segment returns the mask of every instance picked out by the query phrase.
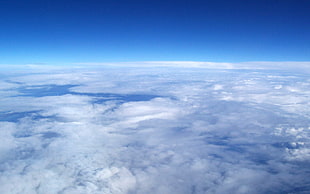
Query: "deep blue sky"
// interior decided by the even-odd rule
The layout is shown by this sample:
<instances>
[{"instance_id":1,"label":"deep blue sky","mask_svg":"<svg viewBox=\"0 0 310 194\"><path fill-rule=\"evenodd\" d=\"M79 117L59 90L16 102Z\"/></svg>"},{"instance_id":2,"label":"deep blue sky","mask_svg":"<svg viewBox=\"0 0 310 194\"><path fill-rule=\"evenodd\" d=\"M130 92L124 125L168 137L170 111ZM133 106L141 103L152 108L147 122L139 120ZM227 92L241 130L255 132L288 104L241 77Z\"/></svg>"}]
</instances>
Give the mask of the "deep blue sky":
<instances>
[{"instance_id":1,"label":"deep blue sky","mask_svg":"<svg viewBox=\"0 0 310 194\"><path fill-rule=\"evenodd\" d=\"M77 0L0 0L0 64L53 63L100 62L174 60L183 60L229 62L252 61L310 61L310 0L206 0L202 1L188 0Z\"/></svg>"}]
</instances>

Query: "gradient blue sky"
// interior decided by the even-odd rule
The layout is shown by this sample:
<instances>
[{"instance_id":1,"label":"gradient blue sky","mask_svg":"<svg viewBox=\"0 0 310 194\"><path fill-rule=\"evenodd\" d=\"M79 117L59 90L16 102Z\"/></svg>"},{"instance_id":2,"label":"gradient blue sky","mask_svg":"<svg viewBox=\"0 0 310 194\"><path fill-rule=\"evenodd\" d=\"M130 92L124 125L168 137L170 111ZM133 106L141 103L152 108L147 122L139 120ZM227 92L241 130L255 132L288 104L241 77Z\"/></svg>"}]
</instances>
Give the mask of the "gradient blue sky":
<instances>
[{"instance_id":1,"label":"gradient blue sky","mask_svg":"<svg viewBox=\"0 0 310 194\"><path fill-rule=\"evenodd\" d=\"M55 63L102 62L147 61L167 60L176 61L203 61L226 62L261 61L310 61L310 0L206 0L202 1L188 0L82 0L0 0L0 64Z\"/></svg>"}]
</instances>

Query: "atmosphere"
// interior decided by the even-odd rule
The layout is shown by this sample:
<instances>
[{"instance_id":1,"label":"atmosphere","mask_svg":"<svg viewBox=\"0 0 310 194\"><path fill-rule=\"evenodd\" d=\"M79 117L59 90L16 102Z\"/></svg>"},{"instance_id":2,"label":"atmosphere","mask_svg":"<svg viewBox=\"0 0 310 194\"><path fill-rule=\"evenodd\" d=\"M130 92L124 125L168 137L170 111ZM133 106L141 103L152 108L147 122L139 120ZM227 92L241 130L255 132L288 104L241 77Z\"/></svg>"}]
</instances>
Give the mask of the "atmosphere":
<instances>
[{"instance_id":1,"label":"atmosphere","mask_svg":"<svg viewBox=\"0 0 310 194\"><path fill-rule=\"evenodd\" d=\"M310 43L310 1L304 0L220 0L188 1L158 0L154 1L136 0L60 0L0 0L0 7L1 37L0 64L26 64L30 63L67 64L81 62L116 62L139 61L203 61L226 62L262 61L309 61Z\"/></svg>"}]
</instances>

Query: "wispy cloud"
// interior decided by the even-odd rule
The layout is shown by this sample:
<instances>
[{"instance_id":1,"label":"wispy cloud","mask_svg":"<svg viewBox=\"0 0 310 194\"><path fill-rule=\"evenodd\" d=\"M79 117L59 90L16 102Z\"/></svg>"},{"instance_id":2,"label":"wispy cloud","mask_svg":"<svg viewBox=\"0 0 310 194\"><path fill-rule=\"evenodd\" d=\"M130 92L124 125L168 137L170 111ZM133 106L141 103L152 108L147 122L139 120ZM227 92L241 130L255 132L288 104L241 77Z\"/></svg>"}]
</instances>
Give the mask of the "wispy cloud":
<instances>
[{"instance_id":1,"label":"wispy cloud","mask_svg":"<svg viewBox=\"0 0 310 194\"><path fill-rule=\"evenodd\" d=\"M310 62L306 61L304 62L286 61L272 62L268 61L262 62L263 61L255 62L242 62L238 63L220 62L214 62L192 61L143 61L141 62L124 62L112 63L114 62L108 63L74 63L74 65L79 65L84 66L82 65L93 66L106 66L129 67L175 67L196 68L219 69L272 69L277 70L284 69L301 70L305 70L309 73L310 66Z\"/></svg>"}]
</instances>

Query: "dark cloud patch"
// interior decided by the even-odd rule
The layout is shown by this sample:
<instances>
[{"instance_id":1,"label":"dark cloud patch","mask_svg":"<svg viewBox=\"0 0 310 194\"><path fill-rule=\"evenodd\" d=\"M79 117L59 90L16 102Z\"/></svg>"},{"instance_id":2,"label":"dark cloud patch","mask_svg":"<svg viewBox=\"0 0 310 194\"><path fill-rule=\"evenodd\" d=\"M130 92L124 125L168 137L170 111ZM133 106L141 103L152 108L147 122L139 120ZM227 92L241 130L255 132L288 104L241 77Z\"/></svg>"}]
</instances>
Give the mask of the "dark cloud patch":
<instances>
[{"instance_id":1,"label":"dark cloud patch","mask_svg":"<svg viewBox=\"0 0 310 194\"><path fill-rule=\"evenodd\" d=\"M62 135L56 132L50 131L46 131L48 132L42 132L41 134L42 138L47 139L60 137Z\"/></svg>"}]
</instances>

